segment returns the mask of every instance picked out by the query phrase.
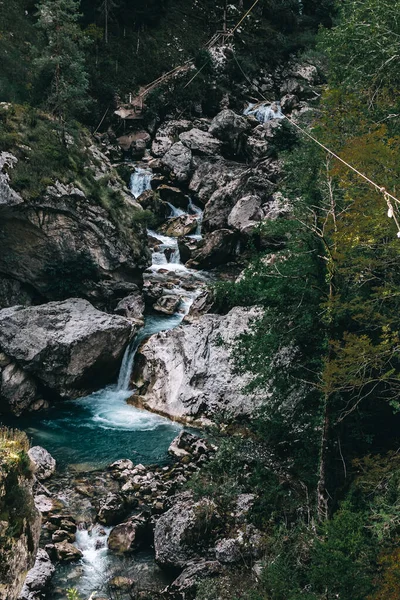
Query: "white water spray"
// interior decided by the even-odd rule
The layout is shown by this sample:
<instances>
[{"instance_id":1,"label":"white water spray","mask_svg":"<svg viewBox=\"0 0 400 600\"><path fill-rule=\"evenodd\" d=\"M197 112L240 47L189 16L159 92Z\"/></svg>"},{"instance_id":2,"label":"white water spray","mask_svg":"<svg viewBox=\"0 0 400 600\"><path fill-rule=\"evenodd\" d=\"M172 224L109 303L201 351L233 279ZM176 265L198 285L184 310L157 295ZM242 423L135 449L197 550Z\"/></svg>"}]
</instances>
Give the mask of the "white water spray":
<instances>
[{"instance_id":1,"label":"white water spray","mask_svg":"<svg viewBox=\"0 0 400 600\"><path fill-rule=\"evenodd\" d=\"M244 110L243 115L254 115L258 121L263 124L271 120L285 118L281 110L281 105L277 102L271 104L267 103L258 104L250 103L248 107Z\"/></svg>"},{"instance_id":2,"label":"white water spray","mask_svg":"<svg viewBox=\"0 0 400 600\"><path fill-rule=\"evenodd\" d=\"M133 196L136 198L140 197L144 192L151 189L152 171L148 168L137 167L131 175L130 184L130 190Z\"/></svg>"}]
</instances>

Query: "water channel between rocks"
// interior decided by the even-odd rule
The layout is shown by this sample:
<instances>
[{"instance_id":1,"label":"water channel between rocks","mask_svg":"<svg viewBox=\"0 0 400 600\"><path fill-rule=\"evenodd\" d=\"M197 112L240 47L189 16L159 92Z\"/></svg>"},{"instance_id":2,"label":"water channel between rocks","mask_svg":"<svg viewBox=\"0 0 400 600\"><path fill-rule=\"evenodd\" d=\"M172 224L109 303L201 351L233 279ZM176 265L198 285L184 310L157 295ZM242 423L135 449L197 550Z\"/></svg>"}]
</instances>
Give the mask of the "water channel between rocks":
<instances>
[{"instance_id":1,"label":"water channel between rocks","mask_svg":"<svg viewBox=\"0 0 400 600\"><path fill-rule=\"evenodd\" d=\"M79 564L59 566L53 579L53 590L50 596L52 600L64 599L66 588L76 587L85 599L94 591L107 595L107 579L117 573L141 582L141 586L150 589L153 585L159 588L167 583L166 576L157 566L150 551L142 551L126 559L113 555L108 551L106 542L110 529L93 524L94 515L89 501L81 499L72 489L72 482L81 476L84 480L92 473L94 477L109 464L121 458L128 458L137 464L162 464L168 461L168 447L182 426L165 418L127 404L127 400L132 394L130 387L130 378L137 349L143 340L156 333L174 328L180 324L207 277L202 272L192 271L181 264L177 240L150 230L148 235L158 242L153 252L152 266L147 270L153 280L162 283L168 273L176 274L177 280L176 287L168 292L180 296L181 301L176 313L172 315L148 314L143 327L125 352L117 382L84 398L63 403L43 413L20 418L8 424L24 429L34 445L42 445L57 459L58 474L51 490L56 489L56 497L80 519L85 521L85 525L78 530L75 543L82 552L83 557ZM152 171L145 167L136 167L131 177L131 191L135 199L151 187ZM188 213L196 215L198 227L191 237L200 239L202 212L188 197ZM182 276L200 284L189 291L187 286L181 287L180 282ZM185 213L171 205L171 218Z\"/></svg>"}]
</instances>

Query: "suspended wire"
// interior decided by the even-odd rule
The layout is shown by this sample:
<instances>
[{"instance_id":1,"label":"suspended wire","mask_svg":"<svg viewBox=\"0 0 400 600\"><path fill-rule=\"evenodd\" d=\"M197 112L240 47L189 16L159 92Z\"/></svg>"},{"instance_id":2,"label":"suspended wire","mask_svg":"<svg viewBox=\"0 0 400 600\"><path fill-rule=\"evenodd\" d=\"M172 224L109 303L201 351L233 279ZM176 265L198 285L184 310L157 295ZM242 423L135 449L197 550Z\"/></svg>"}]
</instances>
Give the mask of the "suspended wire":
<instances>
[{"instance_id":1,"label":"suspended wire","mask_svg":"<svg viewBox=\"0 0 400 600\"><path fill-rule=\"evenodd\" d=\"M397 237L400 238L400 223L393 206L392 202L400 206L400 200L386 190L385 187L379 185L345 160L321 142L305 129L300 126L292 119L286 115L282 116L293 126L332 156L358 175L383 195L388 208L388 217L393 219L398 230ZM270 102L262 93L257 86L253 84L247 75L244 71L237 58L235 52L233 52L234 58L243 75L250 84L265 101Z\"/></svg>"}]
</instances>

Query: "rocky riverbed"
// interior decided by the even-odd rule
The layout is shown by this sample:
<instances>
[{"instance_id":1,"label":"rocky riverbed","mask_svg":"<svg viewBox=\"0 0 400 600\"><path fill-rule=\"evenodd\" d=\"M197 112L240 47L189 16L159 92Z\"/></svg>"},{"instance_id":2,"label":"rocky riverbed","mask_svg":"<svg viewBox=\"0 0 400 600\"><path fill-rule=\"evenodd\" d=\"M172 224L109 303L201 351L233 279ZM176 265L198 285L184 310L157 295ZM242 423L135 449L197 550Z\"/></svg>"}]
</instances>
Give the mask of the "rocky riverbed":
<instances>
[{"instance_id":1,"label":"rocky riverbed","mask_svg":"<svg viewBox=\"0 0 400 600\"><path fill-rule=\"evenodd\" d=\"M231 362L231 349L237 337L249 329L260 313L258 308L213 311L212 282L241 275L250 248L262 249L277 241L266 238L260 225L264 220L287 217L291 207L276 187L283 169L274 152L285 112L294 118L308 109L306 85L318 83L317 71L292 68L287 87L281 76L281 102L248 105L244 115L226 106L213 118L178 119L171 115L145 135L138 133L124 140L124 152L142 156L140 163L131 163L130 192L124 188L107 156L117 156L109 134L97 137L102 149L90 147L93 162L103 175L113 169L113 186L123 191L124 211L151 211L151 230L137 225L133 237L118 233L111 216L96 211L78 189L54 183L39 209L53 212L37 239L44 245L43 231L52 240L42 253L46 274L48 257L68 242L68 253L79 238L102 268L95 282L85 281L84 299L69 297L52 302L49 280L37 278L33 263L27 261L27 275L6 273L0 285L0 406L9 423L23 426L36 444L30 455L36 466L35 503L42 516L41 546L34 569L28 574L21 599L34 600L44 597L65 600L67 588L77 588L84 598L128 600L133 597L190 600L201 581L247 565L256 565L264 550L264 538L247 517L255 501L251 494L236 494L226 512L206 498L197 497L189 482L216 453L211 440L183 428L252 417L262 399L242 391L249 379L236 373ZM12 157L2 157L2 210L6 210L5 228L16 210L21 211L21 231L34 227L30 206L12 190L7 172L14 165ZM13 260L22 259L20 247ZM28 287L20 289L24 276Z\"/></svg>"}]
</instances>

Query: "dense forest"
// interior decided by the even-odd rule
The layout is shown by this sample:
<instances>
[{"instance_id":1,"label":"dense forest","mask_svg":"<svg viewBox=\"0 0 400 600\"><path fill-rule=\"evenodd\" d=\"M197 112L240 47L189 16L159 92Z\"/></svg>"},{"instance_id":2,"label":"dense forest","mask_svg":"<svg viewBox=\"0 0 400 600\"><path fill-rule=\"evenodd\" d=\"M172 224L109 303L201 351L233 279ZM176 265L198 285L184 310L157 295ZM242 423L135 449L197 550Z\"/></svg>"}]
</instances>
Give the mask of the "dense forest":
<instances>
[{"instance_id":1,"label":"dense forest","mask_svg":"<svg viewBox=\"0 0 400 600\"><path fill-rule=\"evenodd\" d=\"M214 118L225 95L230 95L230 108L241 113L246 102L266 100L257 79L259 72L275 73L293 58L317 69L321 85L306 90L311 108L298 117L296 128L286 119L268 157L285 165L277 186L288 207L286 218L264 219L247 239L239 277L226 276L208 286L214 313L225 316L234 307L261 307L261 315L235 341L231 355L235 373L250 378L243 393L263 398L262 406L249 418L216 421L207 432L218 447L215 457L192 476L186 487L198 502L207 497L229 523L233 500L239 493L256 495L248 520L262 533L264 552L256 580L251 574L254 564L244 556L236 571L203 580L195 595L201 600L394 600L400 598L400 457L399 453L400 401L400 232L398 226L400 164L400 0L261 0L234 38L223 72L217 72L204 45L222 27L232 28L252 5L253 1L170 0L11 0L0 4L0 101L13 105L14 115L0 111L0 151L32 143L36 154L29 165L18 164L12 176L17 191L35 200L53 177L79 176L86 193L101 197L102 207L117 201L114 191L103 192L87 173L80 145L84 136L119 130L112 113L120 102L177 65L193 58L198 74L192 83L192 72L152 92L147 98L144 119L147 128L172 116L195 120L198 103L203 118ZM212 526L205 515L201 535L206 539ZM153 221L147 210L132 227ZM126 230L125 212L110 208ZM242 155L240 162L252 169L257 161ZM343 160L365 175L370 182L344 164ZM276 85L265 93L275 95L280 91ZM55 299L73 295L62 290ZM71 589L70 598L80 597Z\"/></svg>"}]
</instances>

